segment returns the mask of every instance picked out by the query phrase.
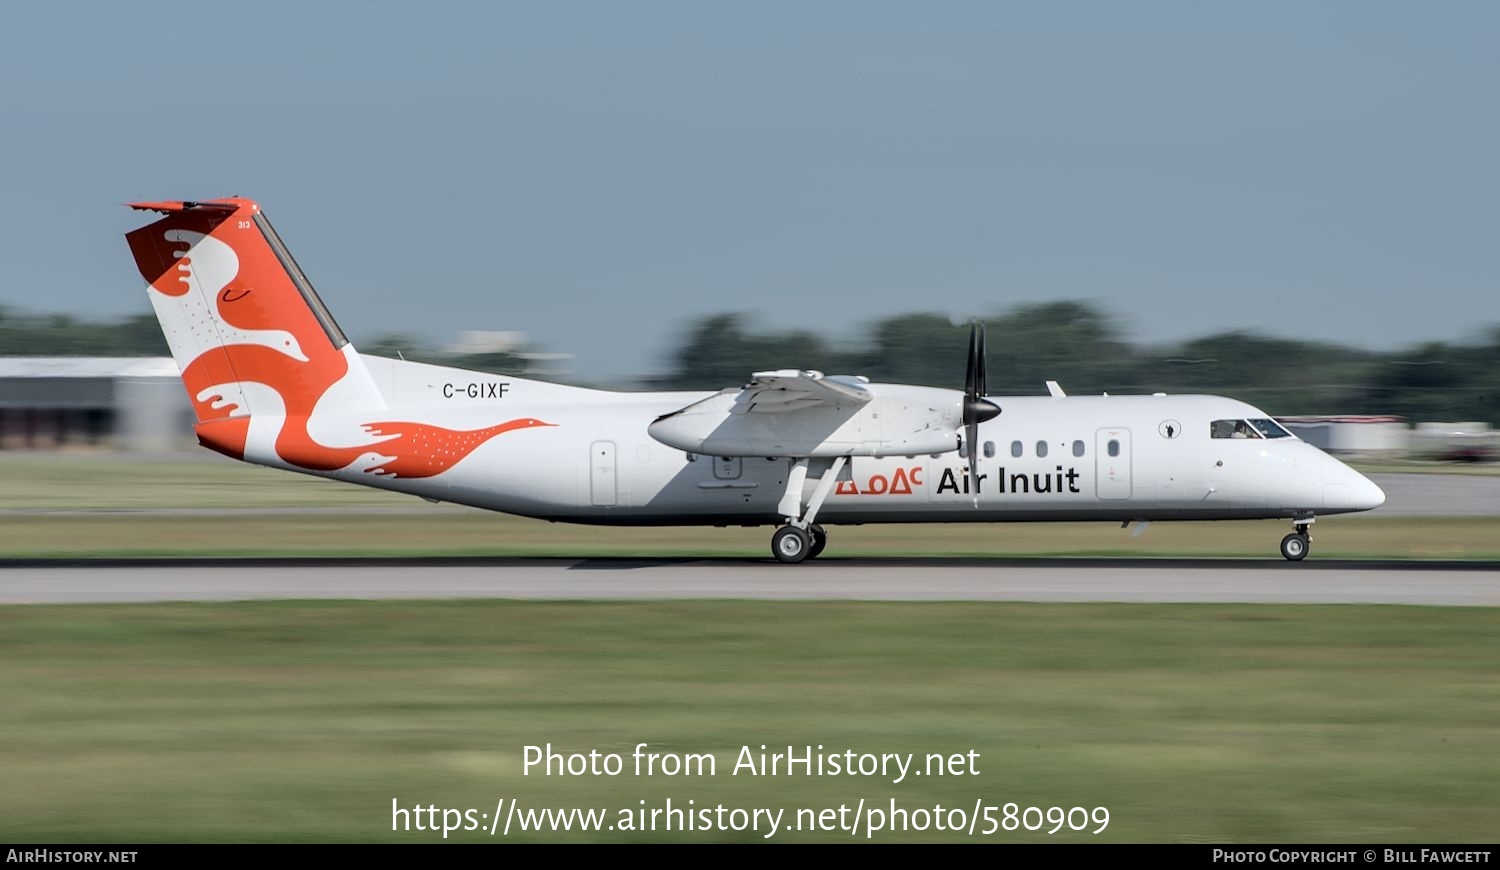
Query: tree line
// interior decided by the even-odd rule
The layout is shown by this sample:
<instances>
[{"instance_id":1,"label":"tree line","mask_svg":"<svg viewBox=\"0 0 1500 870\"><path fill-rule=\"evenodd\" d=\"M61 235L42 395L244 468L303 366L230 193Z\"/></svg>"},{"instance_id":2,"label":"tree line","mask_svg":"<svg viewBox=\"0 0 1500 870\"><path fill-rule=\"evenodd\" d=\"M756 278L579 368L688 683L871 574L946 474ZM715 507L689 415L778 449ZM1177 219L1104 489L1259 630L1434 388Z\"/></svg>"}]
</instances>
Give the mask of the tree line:
<instances>
[{"instance_id":1,"label":"tree line","mask_svg":"<svg viewBox=\"0 0 1500 870\"><path fill-rule=\"evenodd\" d=\"M1287 339L1236 331L1206 336L1167 346L1130 343L1110 316L1091 304L1067 301L1019 306L983 319L988 333L988 375L991 394L1041 394L1047 379L1057 380L1071 393L1211 393L1238 397L1273 414L1397 414L1416 420L1481 420L1500 427L1500 324L1474 342L1430 342L1383 353L1334 343ZM750 315L728 313L705 317L687 327L665 370L639 386L660 389L715 389L742 384L753 371L792 367L869 376L872 380L962 388L969 326L939 314L913 313L879 319L854 339L838 342L810 330L759 329ZM169 353L153 315L136 315L109 323L87 322L67 315L28 315L0 309L0 355L156 356ZM384 335L355 343L366 352L513 375L527 374L528 359L518 354L448 355L410 336Z\"/></svg>"},{"instance_id":2,"label":"tree line","mask_svg":"<svg viewBox=\"0 0 1500 870\"><path fill-rule=\"evenodd\" d=\"M1430 342L1383 353L1333 343L1279 338L1238 331L1220 333L1169 345L1136 345L1125 339L1111 317L1093 305L1070 301L1019 306L983 319L988 337L988 387L991 394L1044 394L1046 380L1057 380L1070 393L1209 393L1239 398L1278 416L1309 414L1395 414L1417 421L1483 420L1500 427L1500 325L1492 327L1476 342ZM655 387L712 389L742 383L751 371L792 367L869 376L873 380L962 388L969 327L938 314L913 313L880 319L855 341L841 345L811 331L759 330L746 315L724 314L708 317L689 327L666 372L652 380Z\"/></svg>"}]
</instances>

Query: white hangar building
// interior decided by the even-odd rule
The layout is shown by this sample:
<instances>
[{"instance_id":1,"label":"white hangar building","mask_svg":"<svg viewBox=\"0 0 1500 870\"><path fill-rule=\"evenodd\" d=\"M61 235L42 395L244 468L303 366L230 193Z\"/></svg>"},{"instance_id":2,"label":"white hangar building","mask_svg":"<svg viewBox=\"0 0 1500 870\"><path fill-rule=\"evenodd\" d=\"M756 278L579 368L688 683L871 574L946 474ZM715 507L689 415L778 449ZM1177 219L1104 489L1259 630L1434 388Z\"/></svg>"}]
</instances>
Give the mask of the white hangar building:
<instances>
[{"instance_id":1,"label":"white hangar building","mask_svg":"<svg viewBox=\"0 0 1500 870\"><path fill-rule=\"evenodd\" d=\"M1378 455L1404 454L1411 446L1411 431L1404 417L1385 415L1346 415L1342 416L1302 416L1278 417L1277 421L1302 439L1330 453Z\"/></svg>"},{"instance_id":2,"label":"white hangar building","mask_svg":"<svg viewBox=\"0 0 1500 870\"><path fill-rule=\"evenodd\" d=\"M0 357L0 449L53 449L70 445L97 445L132 451L153 452L185 449L193 444L191 407L174 360L168 357Z\"/></svg>"}]
</instances>

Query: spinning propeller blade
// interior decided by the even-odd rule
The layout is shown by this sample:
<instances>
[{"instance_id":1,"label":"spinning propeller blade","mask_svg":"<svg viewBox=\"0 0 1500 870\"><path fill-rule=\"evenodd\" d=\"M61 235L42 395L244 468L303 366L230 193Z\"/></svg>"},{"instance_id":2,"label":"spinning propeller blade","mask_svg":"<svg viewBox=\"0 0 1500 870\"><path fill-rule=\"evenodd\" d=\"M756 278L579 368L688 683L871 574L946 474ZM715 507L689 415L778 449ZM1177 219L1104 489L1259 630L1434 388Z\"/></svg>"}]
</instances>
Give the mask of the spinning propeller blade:
<instances>
[{"instance_id":1,"label":"spinning propeller blade","mask_svg":"<svg viewBox=\"0 0 1500 870\"><path fill-rule=\"evenodd\" d=\"M975 322L971 328L965 384L965 392L962 416L964 427L964 442L967 448L971 484L974 488L976 507L978 490L977 460L978 456L978 425L1001 414L1001 407L984 398L987 391L985 331L981 323Z\"/></svg>"}]
</instances>

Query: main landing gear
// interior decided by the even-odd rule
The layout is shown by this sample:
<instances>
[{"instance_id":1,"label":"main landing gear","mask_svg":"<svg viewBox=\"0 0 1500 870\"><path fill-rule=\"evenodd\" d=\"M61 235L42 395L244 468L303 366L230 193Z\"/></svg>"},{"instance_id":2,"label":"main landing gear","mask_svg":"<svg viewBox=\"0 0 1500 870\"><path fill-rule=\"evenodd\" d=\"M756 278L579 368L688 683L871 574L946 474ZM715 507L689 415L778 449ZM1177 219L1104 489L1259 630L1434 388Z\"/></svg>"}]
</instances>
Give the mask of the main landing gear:
<instances>
[{"instance_id":1,"label":"main landing gear","mask_svg":"<svg viewBox=\"0 0 1500 870\"><path fill-rule=\"evenodd\" d=\"M781 563L796 564L823 553L827 543L827 535L823 527L814 522L816 515L832 489L838 475L846 461L846 457L836 457L829 468L820 477L812 497L804 511L801 504L801 496L806 480L809 462L806 458L798 459L793 465L788 476L786 492L778 506L778 513L786 518L787 524L776 531L772 538L772 553Z\"/></svg>"},{"instance_id":2,"label":"main landing gear","mask_svg":"<svg viewBox=\"0 0 1500 870\"><path fill-rule=\"evenodd\" d=\"M814 525L805 530L789 524L780 528L773 534L772 543L773 555L781 562L794 564L819 555L826 546L827 536L822 527Z\"/></svg>"},{"instance_id":3,"label":"main landing gear","mask_svg":"<svg viewBox=\"0 0 1500 870\"><path fill-rule=\"evenodd\" d=\"M1306 557L1310 549L1310 538L1309 527L1315 520L1311 517L1295 519L1294 524L1294 531L1283 538L1280 545L1281 554L1289 561L1301 561Z\"/></svg>"},{"instance_id":4,"label":"main landing gear","mask_svg":"<svg viewBox=\"0 0 1500 870\"><path fill-rule=\"evenodd\" d=\"M821 554L826 547L827 543L827 533L821 525L811 525L808 530L812 538L812 548L808 554L808 558L815 558Z\"/></svg>"}]
</instances>

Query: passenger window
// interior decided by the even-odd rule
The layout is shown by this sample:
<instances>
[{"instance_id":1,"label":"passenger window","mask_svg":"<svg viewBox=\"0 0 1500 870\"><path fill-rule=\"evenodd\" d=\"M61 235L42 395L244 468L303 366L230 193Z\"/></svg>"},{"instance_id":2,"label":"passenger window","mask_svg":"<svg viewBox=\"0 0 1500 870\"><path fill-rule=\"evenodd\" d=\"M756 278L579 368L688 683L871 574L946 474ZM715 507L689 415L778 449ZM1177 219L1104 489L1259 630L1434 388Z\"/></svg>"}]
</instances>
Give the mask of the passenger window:
<instances>
[{"instance_id":1,"label":"passenger window","mask_svg":"<svg viewBox=\"0 0 1500 870\"><path fill-rule=\"evenodd\" d=\"M1048 454L1048 444L1044 441L1038 441L1036 445L1036 454L1038 457L1045 458Z\"/></svg>"},{"instance_id":2,"label":"passenger window","mask_svg":"<svg viewBox=\"0 0 1500 870\"><path fill-rule=\"evenodd\" d=\"M987 458L993 458L996 453L996 447L994 441L986 441L983 446L983 455Z\"/></svg>"},{"instance_id":3,"label":"passenger window","mask_svg":"<svg viewBox=\"0 0 1500 870\"><path fill-rule=\"evenodd\" d=\"M1118 457L1120 453L1120 442L1117 440L1109 440L1107 447L1107 452L1110 457Z\"/></svg>"},{"instance_id":4,"label":"passenger window","mask_svg":"<svg viewBox=\"0 0 1500 870\"><path fill-rule=\"evenodd\" d=\"M960 458L967 458L969 454L969 447L967 443L960 439L958 454Z\"/></svg>"},{"instance_id":5,"label":"passenger window","mask_svg":"<svg viewBox=\"0 0 1500 870\"><path fill-rule=\"evenodd\" d=\"M1021 441L1017 440L1012 442L1011 449L1011 455L1017 458L1022 457L1024 448Z\"/></svg>"},{"instance_id":6,"label":"passenger window","mask_svg":"<svg viewBox=\"0 0 1500 870\"><path fill-rule=\"evenodd\" d=\"M1072 452L1075 457L1083 457L1085 450L1085 442L1082 440L1075 440L1072 445Z\"/></svg>"}]
</instances>

